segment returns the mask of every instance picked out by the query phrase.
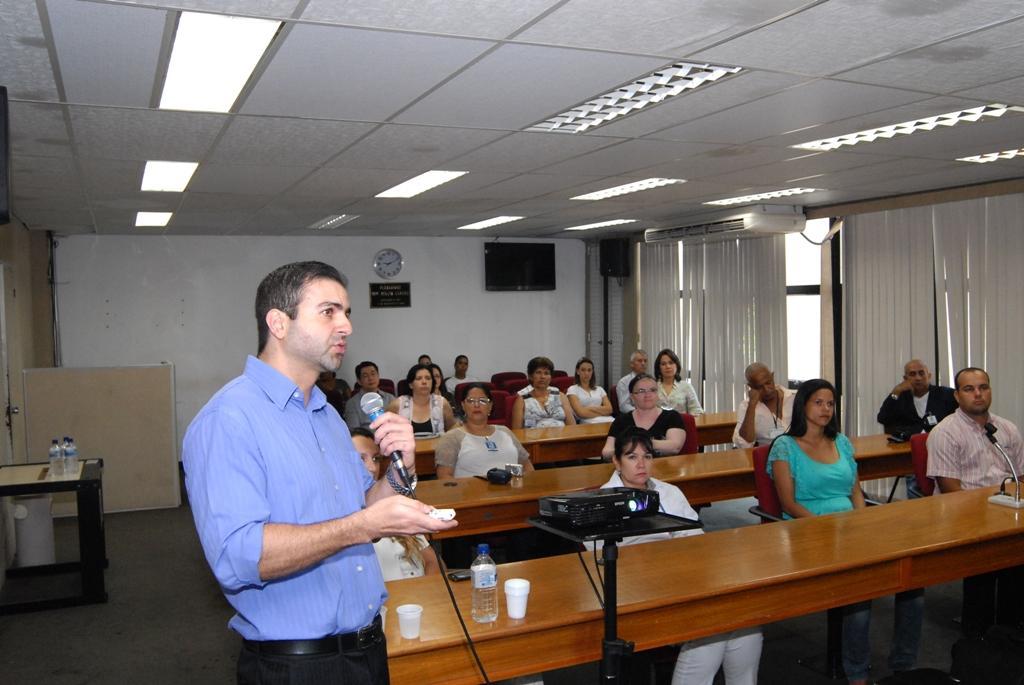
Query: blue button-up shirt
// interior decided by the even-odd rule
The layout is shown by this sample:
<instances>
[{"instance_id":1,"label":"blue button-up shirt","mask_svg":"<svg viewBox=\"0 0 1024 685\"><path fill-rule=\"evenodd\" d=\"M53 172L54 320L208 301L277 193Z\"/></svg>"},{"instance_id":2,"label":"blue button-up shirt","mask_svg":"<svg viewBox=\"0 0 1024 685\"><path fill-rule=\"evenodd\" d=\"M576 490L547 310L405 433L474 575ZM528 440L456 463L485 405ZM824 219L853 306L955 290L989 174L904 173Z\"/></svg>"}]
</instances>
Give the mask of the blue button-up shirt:
<instances>
[{"instance_id":1,"label":"blue button-up shirt","mask_svg":"<svg viewBox=\"0 0 1024 685\"><path fill-rule=\"evenodd\" d=\"M243 375L226 384L195 417L184 438L183 460L190 503L204 553L227 598L237 612L228 624L245 638L259 640L316 638L355 630L370 623L387 596L372 544L350 546L288 577L263 582L258 571L265 523L313 524L350 515L365 507L365 493L374 483L353 446L348 429L320 390L314 387L309 404L305 406L303 393L292 381L268 365L250 355Z\"/></svg>"}]
</instances>

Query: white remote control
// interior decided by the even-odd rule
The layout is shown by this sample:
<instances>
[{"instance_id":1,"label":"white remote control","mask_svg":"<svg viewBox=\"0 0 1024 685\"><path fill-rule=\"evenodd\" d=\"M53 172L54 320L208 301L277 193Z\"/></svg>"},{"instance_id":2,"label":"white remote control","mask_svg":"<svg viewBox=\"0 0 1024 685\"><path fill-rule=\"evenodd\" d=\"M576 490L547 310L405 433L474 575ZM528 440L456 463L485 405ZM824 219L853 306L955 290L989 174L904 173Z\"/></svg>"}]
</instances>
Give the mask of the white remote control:
<instances>
[{"instance_id":1,"label":"white remote control","mask_svg":"<svg viewBox=\"0 0 1024 685\"><path fill-rule=\"evenodd\" d=\"M435 508L430 511L428 515L438 520L447 521L454 519L455 515L455 510L450 508L444 509L437 509Z\"/></svg>"}]
</instances>

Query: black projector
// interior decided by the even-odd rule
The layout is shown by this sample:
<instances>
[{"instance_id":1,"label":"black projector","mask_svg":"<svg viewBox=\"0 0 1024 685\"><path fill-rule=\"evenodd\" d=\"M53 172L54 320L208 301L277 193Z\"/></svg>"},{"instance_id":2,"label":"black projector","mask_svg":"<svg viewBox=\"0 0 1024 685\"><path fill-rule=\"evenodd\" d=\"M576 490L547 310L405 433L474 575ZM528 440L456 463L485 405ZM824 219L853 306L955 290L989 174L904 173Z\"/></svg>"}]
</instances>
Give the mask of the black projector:
<instances>
[{"instance_id":1,"label":"black projector","mask_svg":"<svg viewBox=\"0 0 1024 685\"><path fill-rule=\"evenodd\" d=\"M572 493L541 498L539 502L539 512L541 517L550 521L576 527L587 527L615 522L635 517L652 515L658 513L660 501L657 491L620 487Z\"/></svg>"}]
</instances>

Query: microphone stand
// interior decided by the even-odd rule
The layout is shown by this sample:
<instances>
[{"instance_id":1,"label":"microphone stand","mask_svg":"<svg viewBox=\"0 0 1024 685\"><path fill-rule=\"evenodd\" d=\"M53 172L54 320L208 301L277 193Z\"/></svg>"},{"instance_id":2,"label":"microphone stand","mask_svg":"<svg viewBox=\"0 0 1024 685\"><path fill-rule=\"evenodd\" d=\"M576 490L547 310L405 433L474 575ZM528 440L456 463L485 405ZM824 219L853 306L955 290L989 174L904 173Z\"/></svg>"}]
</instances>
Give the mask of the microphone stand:
<instances>
[{"instance_id":1,"label":"microphone stand","mask_svg":"<svg viewBox=\"0 0 1024 685\"><path fill-rule=\"evenodd\" d=\"M987 437L1004 459L1009 468L1012 475L1010 478L1004 478L1001 483L999 493L991 496L987 499L991 503L1019 510L1024 508L1024 502L1021 501L1021 484L1019 476L1012 461L995 437L996 430L993 424L989 423L985 427ZM1012 496L1006 493L1005 488L1006 481L1012 479L1015 484L1015 494Z\"/></svg>"}]
</instances>

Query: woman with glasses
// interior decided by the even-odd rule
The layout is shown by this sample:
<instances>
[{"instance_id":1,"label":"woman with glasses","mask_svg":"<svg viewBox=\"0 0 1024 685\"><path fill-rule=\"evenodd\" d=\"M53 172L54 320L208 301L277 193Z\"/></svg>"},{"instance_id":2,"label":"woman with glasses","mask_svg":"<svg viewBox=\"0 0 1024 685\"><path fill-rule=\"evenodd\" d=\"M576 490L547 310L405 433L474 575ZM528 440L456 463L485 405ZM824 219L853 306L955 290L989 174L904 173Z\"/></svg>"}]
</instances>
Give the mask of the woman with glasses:
<instances>
[{"instance_id":1,"label":"woman with glasses","mask_svg":"<svg viewBox=\"0 0 1024 685\"><path fill-rule=\"evenodd\" d=\"M553 362L545 357L534 357L528 362L527 371L530 384L519 392L512 409L511 427L516 429L525 428L560 427L576 423L571 407L563 394L550 384L553 367Z\"/></svg>"},{"instance_id":2,"label":"woman with glasses","mask_svg":"<svg viewBox=\"0 0 1024 685\"><path fill-rule=\"evenodd\" d=\"M747 398L742 401L737 410L738 421L733 434L733 443L740 448L751 448L758 444L767 444L788 430L793 413L795 391L776 385L773 372L763 363L755 362L746 367L745 375L747 390Z\"/></svg>"},{"instance_id":3,"label":"woman with glasses","mask_svg":"<svg viewBox=\"0 0 1024 685\"><path fill-rule=\"evenodd\" d=\"M635 409L616 418L612 424L602 454L605 459L610 459L614 456L615 440L618 435L636 428L644 429L650 433L655 455L673 455L681 452L686 436L684 424L681 415L676 411L663 409L658 406L657 383L649 374L639 373L630 382L628 388Z\"/></svg>"},{"instance_id":4,"label":"woman with glasses","mask_svg":"<svg viewBox=\"0 0 1024 685\"><path fill-rule=\"evenodd\" d=\"M462 404L465 419L462 425L448 432L440 438L435 449L436 474L440 480L455 477L484 476L492 468L502 468L507 464L522 463L525 473L533 470L527 451L506 426L488 424L488 420L493 404L489 389L486 384L476 382L467 387Z\"/></svg>"},{"instance_id":5,"label":"woman with glasses","mask_svg":"<svg viewBox=\"0 0 1024 685\"><path fill-rule=\"evenodd\" d=\"M412 423L415 434L419 436L428 435L439 435L454 426L456 422L452 409L448 401L434 392L436 388L435 380L428 365L417 364L410 368L406 378L410 394L399 396L390 403L387 410L409 419Z\"/></svg>"},{"instance_id":6,"label":"woman with glasses","mask_svg":"<svg viewBox=\"0 0 1024 685\"><path fill-rule=\"evenodd\" d=\"M658 402L661 407L687 413L695 416L705 413L692 385L687 381L682 380L680 370L680 362L678 357L671 349L663 349L658 354L655 360L654 371L655 378L658 382Z\"/></svg>"},{"instance_id":7,"label":"woman with glasses","mask_svg":"<svg viewBox=\"0 0 1024 685\"><path fill-rule=\"evenodd\" d=\"M572 410L579 423L596 423L613 422L612 407L605 390L595 383L593 361L586 357L582 357L577 363L575 369L575 384L569 387L566 392Z\"/></svg>"}]
</instances>

